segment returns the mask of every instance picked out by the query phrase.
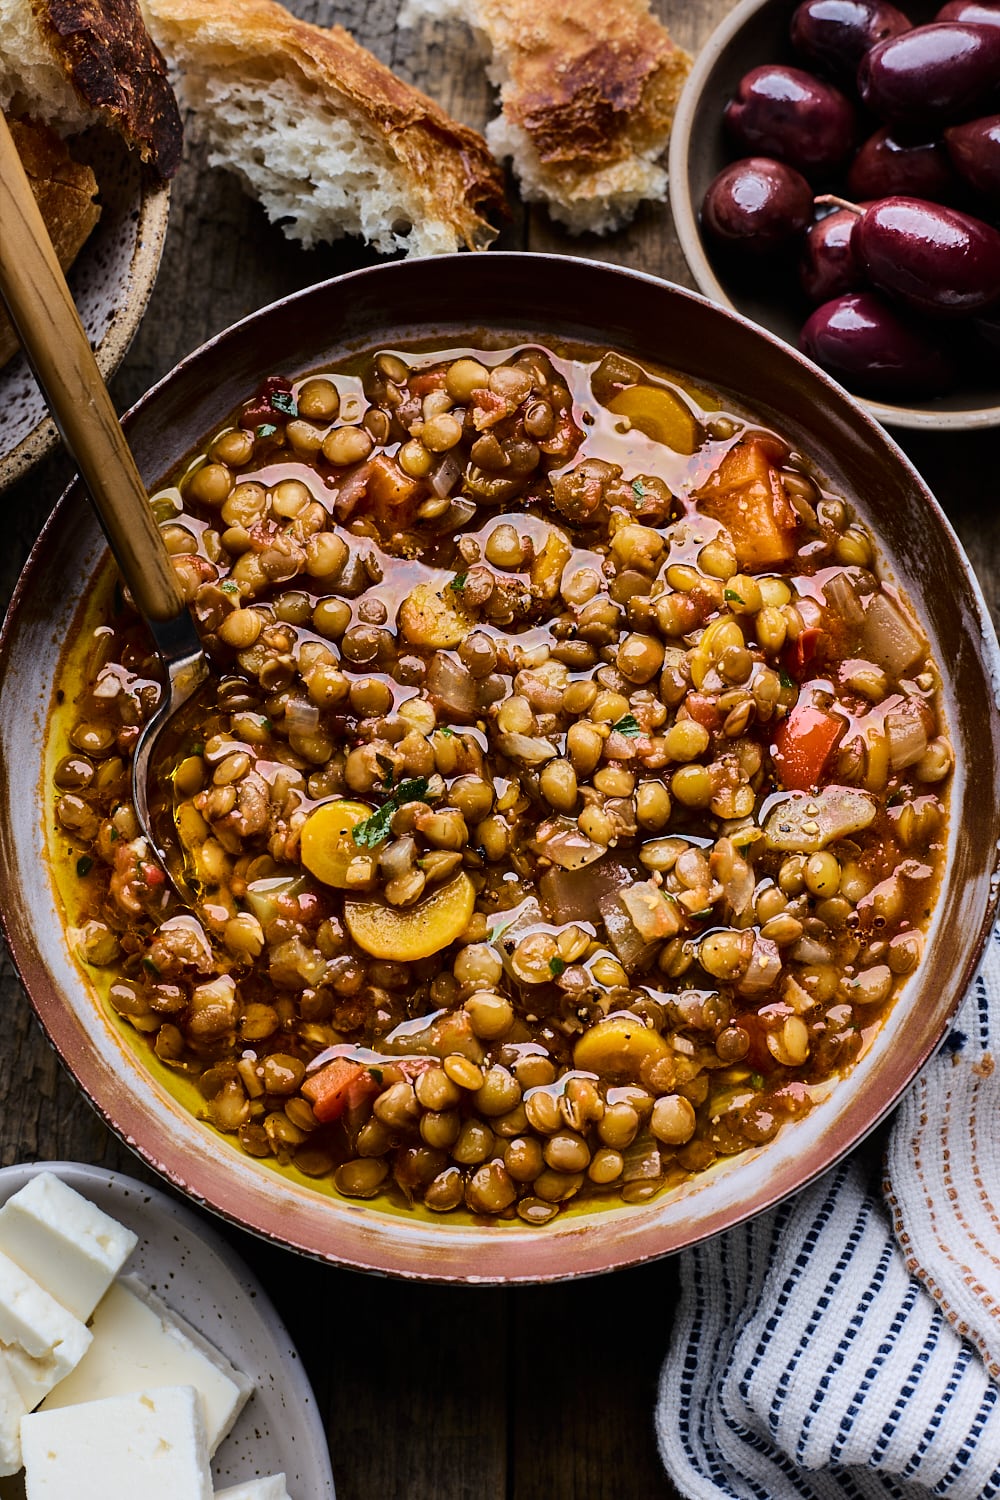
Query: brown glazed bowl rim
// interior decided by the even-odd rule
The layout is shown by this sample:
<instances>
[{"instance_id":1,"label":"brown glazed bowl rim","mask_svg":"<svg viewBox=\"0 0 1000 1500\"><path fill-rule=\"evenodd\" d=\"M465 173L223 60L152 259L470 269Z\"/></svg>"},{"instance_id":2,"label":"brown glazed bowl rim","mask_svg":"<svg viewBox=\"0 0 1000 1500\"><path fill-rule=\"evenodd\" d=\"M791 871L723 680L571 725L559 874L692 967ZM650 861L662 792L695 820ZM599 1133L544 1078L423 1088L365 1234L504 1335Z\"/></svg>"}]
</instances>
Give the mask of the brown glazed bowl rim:
<instances>
[{"instance_id":1,"label":"brown glazed bowl rim","mask_svg":"<svg viewBox=\"0 0 1000 1500\"><path fill-rule=\"evenodd\" d=\"M917 472L881 427L841 388L780 340L704 298L643 273L575 258L511 252L387 263L311 287L251 315L202 346L148 392L124 420L144 480L157 484L272 371L299 377L356 348L397 346L432 337L444 345L474 342L475 329L498 329L520 341L601 342L684 370L694 381L734 389L721 372L740 370L752 410L813 453L834 484L846 486L863 517L884 514L882 556L887 574L910 592L947 677L942 697L956 752L946 874L928 933L925 959L869 1053L806 1118L784 1128L768 1145L714 1167L695 1183L646 1204L567 1213L541 1229L514 1223L452 1225L342 1200L284 1178L252 1160L190 1115L156 1083L105 1016L71 954L46 866L41 791L54 659L104 547L78 482L61 498L24 569L0 637L0 885L3 926L15 963L51 1043L108 1125L169 1182L230 1221L281 1245L342 1265L415 1279L488 1283L541 1282L600 1272L662 1256L731 1227L807 1184L865 1137L887 1113L934 1050L976 969L996 907L1000 722L995 699L1000 653L978 583L947 521Z\"/></svg>"},{"instance_id":2,"label":"brown glazed bowl rim","mask_svg":"<svg viewBox=\"0 0 1000 1500\"><path fill-rule=\"evenodd\" d=\"M748 316L747 301L732 298L719 271L717 261L708 253L699 226L698 203L708 181L700 185L697 195L692 190L692 177L700 158L699 141L711 132L722 138L722 113L727 91L721 88L721 75L739 75L760 62L785 59L757 57L743 35L764 12L771 11L790 17L798 0L740 0L701 47L682 91L671 132L668 167L670 211L685 260L700 291L716 303ZM896 403L861 397L854 398L882 423L892 428L930 432L983 429L1000 425L1000 386L992 400L960 404L961 392L928 402ZM772 332L787 325L794 340L792 325L769 304L762 306L758 322ZM734 153L726 153L725 160L734 159Z\"/></svg>"}]
</instances>

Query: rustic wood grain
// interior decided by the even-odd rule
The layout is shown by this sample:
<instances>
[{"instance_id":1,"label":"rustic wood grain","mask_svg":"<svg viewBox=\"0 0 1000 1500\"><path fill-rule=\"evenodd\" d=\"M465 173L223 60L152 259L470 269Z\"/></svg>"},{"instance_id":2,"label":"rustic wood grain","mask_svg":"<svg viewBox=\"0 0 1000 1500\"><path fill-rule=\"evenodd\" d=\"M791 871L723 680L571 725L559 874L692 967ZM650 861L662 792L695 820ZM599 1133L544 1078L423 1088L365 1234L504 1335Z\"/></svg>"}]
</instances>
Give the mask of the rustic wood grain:
<instances>
[{"instance_id":1,"label":"rustic wood grain","mask_svg":"<svg viewBox=\"0 0 1000 1500\"><path fill-rule=\"evenodd\" d=\"M232 1244L255 1267L287 1322L325 1411L339 1500L669 1500L677 1495L659 1465L651 1423L656 1379L668 1338L677 1274L669 1261L594 1280L515 1290L422 1287L382 1281L300 1260L228 1228ZM376 258L350 240L307 253L287 241L227 174L207 169L201 147L189 144L174 189L170 229L157 288L134 344L112 388L122 409L201 341L268 301ZM5 1022L0 1061L0 1163L59 1158L96 1162L153 1180L133 1155L107 1131L51 1053L7 960L0 960L0 994ZM470 34L458 26L397 30L397 0L290 0L290 8L306 19L345 24L376 54L470 125L482 127L495 105ZM995 436L913 437L903 443L940 496L972 557L995 617L1000 613L1000 514L995 506ZM665 204L644 208L631 227L608 239L565 235L537 208L526 211L515 206L499 244L604 258L691 285ZM36 532L67 478L67 464L54 456L3 498L8 540L0 560L0 597L7 600ZM732 0L661 0L656 8L679 43L696 52Z\"/></svg>"}]
</instances>

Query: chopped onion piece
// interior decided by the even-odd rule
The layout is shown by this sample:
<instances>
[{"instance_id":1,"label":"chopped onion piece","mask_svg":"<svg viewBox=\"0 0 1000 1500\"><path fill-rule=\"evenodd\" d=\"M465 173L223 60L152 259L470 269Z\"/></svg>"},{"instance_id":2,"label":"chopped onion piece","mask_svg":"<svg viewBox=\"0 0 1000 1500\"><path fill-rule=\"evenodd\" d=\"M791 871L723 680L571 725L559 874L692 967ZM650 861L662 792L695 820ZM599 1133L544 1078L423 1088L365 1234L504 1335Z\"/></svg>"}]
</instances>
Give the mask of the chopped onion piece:
<instances>
[{"instance_id":1,"label":"chopped onion piece","mask_svg":"<svg viewBox=\"0 0 1000 1500\"><path fill-rule=\"evenodd\" d=\"M738 992L742 997L755 996L763 993L775 984L782 970L782 962L779 950L774 942L755 934L752 954L747 970L736 986Z\"/></svg>"},{"instance_id":2,"label":"chopped onion piece","mask_svg":"<svg viewBox=\"0 0 1000 1500\"><path fill-rule=\"evenodd\" d=\"M893 770L899 770L914 764L920 759L927 747L927 734L921 718L916 713L901 711L890 711L886 717L886 729L888 737L890 762Z\"/></svg>"},{"instance_id":3,"label":"chopped onion piece","mask_svg":"<svg viewBox=\"0 0 1000 1500\"><path fill-rule=\"evenodd\" d=\"M443 651L437 651L431 658L426 678L427 690L436 709L442 709L452 718L463 720L476 717L477 708L477 696L475 680L464 665Z\"/></svg>"},{"instance_id":4,"label":"chopped onion piece","mask_svg":"<svg viewBox=\"0 0 1000 1500\"><path fill-rule=\"evenodd\" d=\"M857 592L846 572L838 572L823 584L823 591L827 606L834 615L844 619L850 626L859 626L865 618L865 612Z\"/></svg>"},{"instance_id":5,"label":"chopped onion piece","mask_svg":"<svg viewBox=\"0 0 1000 1500\"><path fill-rule=\"evenodd\" d=\"M314 733L319 726L320 712L318 706L306 699L298 698L289 698L285 704L284 724L290 733L307 734Z\"/></svg>"},{"instance_id":6,"label":"chopped onion piece","mask_svg":"<svg viewBox=\"0 0 1000 1500\"><path fill-rule=\"evenodd\" d=\"M498 747L504 755L531 765L539 765L555 757L557 753L555 749L547 740L514 732L499 735L497 741Z\"/></svg>"},{"instance_id":7,"label":"chopped onion piece","mask_svg":"<svg viewBox=\"0 0 1000 1500\"><path fill-rule=\"evenodd\" d=\"M571 871L581 869L599 860L606 852L605 848L582 833L575 821L568 819L551 819L541 825L532 844L535 851L563 869Z\"/></svg>"},{"instance_id":8,"label":"chopped onion piece","mask_svg":"<svg viewBox=\"0 0 1000 1500\"><path fill-rule=\"evenodd\" d=\"M830 785L815 793L792 793L781 797L763 824L768 848L790 853L813 853L840 839L866 828L874 821L877 809L875 799L864 791L839 785Z\"/></svg>"},{"instance_id":9,"label":"chopped onion piece","mask_svg":"<svg viewBox=\"0 0 1000 1500\"><path fill-rule=\"evenodd\" d=\"M636 882L619 892L617 898L628 914L640 936L646 943L672 938L682 927L682 916L676 901L663 892L662 888L648 880Z\"/></svg>"},{"instance_id":10,"label":"chopped onion piece","mask_svg":"<svg viewBox=\"0 0 1000 1500\"><path fill-rule=\"evenodd\" d=\"M605 857L585 867L574 870L557 868L546 871L539 881L539 891L549 921L559 925L573 921L592 921L600 906L600 900L635 879L634 872L613 856L603 851Z\"/></svg>"},{"instance_id":11,"label":"chopped onion piece","mask_svg":"<svg viewBox=\"0 0 1000 1500\"><path fill-rule=\"evenodd\" d=\"M439 497L448 496L463 471L463 467L454 450L445 453L428 477L429 483L435 495Z\"/></svg>"},{"instance_id":12,"label":"chopped onion piece","mask_svg":"<svg viewBox=\"0 0 1000 1500\"><path fill-rule=\"evenodd\" d=\"M630 974L641 967L646 958L655 950L655 945L644 939L616 893L601 898L599 907L608 937L624 969Z\"/></svg>"},{"instance_id":13,"label":"chopped onion piece","mask_svg":"<svg viewBox=\"0 0 1000 1500\"><path fill-rule=\"evenodd\" d=\"M862 637L871 659L897 679L921 660L925 654L925 646L900 608L881 590L870 596L866 603Z\"/></svg>"}]
</instances>

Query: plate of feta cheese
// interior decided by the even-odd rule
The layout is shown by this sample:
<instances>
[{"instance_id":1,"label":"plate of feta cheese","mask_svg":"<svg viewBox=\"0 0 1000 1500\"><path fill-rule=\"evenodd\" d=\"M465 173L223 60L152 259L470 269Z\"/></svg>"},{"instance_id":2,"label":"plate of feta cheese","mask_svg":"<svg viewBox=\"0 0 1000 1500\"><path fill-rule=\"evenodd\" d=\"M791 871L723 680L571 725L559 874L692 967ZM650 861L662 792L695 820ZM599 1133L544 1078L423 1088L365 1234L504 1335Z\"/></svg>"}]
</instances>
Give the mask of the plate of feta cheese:
<instances>
[{"instance_id":1,"label":"plate of feta cheese","mask_svg":"<svg viewBox=\"0 0 1000 1500\"><path fill-rule=\"evenodd\" d=\"M74 1162L21 1164L0 1170L0 1500L178 1500L335 1500L326 1433L296 1351L264 1290L219 1234L162 1192L115 1172Z\"/></svg>"}]
</instances>

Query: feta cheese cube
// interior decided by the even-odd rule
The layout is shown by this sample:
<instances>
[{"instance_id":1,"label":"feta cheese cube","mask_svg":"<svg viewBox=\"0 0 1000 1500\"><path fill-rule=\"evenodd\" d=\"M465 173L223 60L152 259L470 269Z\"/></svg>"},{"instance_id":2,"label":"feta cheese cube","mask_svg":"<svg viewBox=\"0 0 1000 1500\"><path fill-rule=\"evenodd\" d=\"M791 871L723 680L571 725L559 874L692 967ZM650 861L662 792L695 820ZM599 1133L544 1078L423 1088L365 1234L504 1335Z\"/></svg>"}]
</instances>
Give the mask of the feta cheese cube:
<instances>
[{"instance_id":1,"label":"feta cheese cube","mask_svg":"<svg viewBox=\"0 0 1000 1500\"><path fill-rule=\"evenodd\" d=\"M21 1469L21 1453L19 1432L21 1419L26 1413L27 1407L16 1386L8 1364L0 1352L0 1476L9 1476Z\"/></svg>"},{"instance_id":2,"label":"feta cheese cube","mask_svg":"<svg viewBox=\"0 0 1000 1500\"><path fill-rule=\"evenodd\" d=\"M215 1493L214 1500L290 1500L288 1493L284 1473L242 1482Z\"/></svg>"},{"instance_id":3,"label":"feta cheese cube","mask_svg":"<svg viewBox=\"0 0 1000 1500\"><path fill-rule=\"evenodd\" d=\"M91 1335L83 1323L69 1312L12 1261L0 1252L0 1341L11 1376L28 1410L33 1409L55 1385L75 1367L91 1342Z\"/></svg>"},{"instance_id":4,"label":"feta cheese cube","mask_svg":"<svg viewBox=\"0 0 1000 1500\"><path fill-rule=\"evenodd\" d=\"M32 1413L22 1419L21 1434L27 1500L188 1500L213 1500L209 1463L197 1394L191 1386L167 1386L51 1411Z\"/></svg>"},{"instance_id":5,"label":"feta cheese cube","mask_svg":"<svg viewBox=\"0 0 1000 1500\"><path fill-rule=\"evenodd\" d=\"M192 1385L199 1393L210 1456L230 1430L253 1388L252 1383L194 1329L169 1308L136 1278L124 1276L113 1284L96 1308L91 1323L92 1343L73 1372L53 1389L43 1404L48 1411L88 1400L126 1394L157 1384Z\"/></svg>"},{"instance_id":6,"label":"feta cheese cube","mask_svg":"<svg viewBox=\"0 0 1000 1500\"><path fill-rule=\"evenodd\" d=\"M0 1251L22 1268L77 1318L85 1323L137 1243L137 1236L48 1171L35 1176L0 1208Z\"/></svg>"}]
</instances>

